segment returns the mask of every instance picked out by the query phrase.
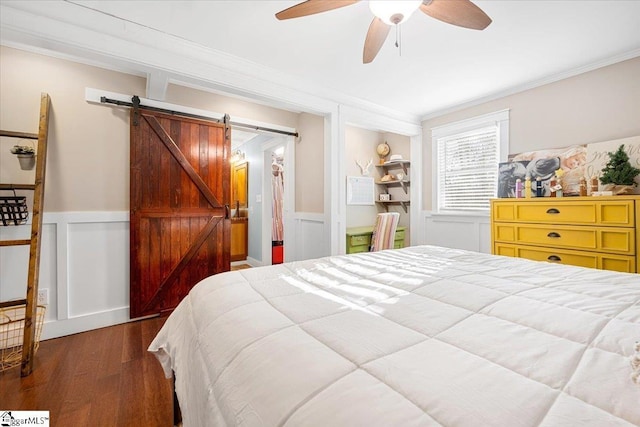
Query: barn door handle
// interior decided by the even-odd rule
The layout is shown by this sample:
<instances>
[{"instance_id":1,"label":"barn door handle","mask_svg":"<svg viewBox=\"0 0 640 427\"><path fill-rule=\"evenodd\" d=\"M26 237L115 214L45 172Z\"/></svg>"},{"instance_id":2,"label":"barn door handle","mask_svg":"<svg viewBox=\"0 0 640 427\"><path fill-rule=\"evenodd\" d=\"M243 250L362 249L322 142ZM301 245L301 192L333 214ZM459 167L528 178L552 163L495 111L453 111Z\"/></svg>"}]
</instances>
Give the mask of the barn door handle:
<instances>
[{"instance_id":1,"label":"barn door handle","mask_svg":"<svg viewBox=\"0 0 640 427\"><path fill-rule=\"evenodd\" d=\"M547 214L558 214L561 212L557 209L555 208L551 208L546 211Z\"/></svg>"},{"instance_id":2,"label":"barn door handle","mask_svg":"<svg viewBox=\"0 0 640 427\"><path fill-rule=\"evenodd\" d=\"M225 219L230 219L230 208L229 204L225 204Z\"/></svg>"},{"instance_id":3,"label":"barn door handle","mask_svg":"<svg viewBox=\"0 0 640 427\"><path fill-rule=\"evenodd\" d=\"M550 238L560 238L561 236L561 235L555 232L551 232L546 235Z\"/></svg>"},{"instance_id":4,"label":"barn door handle","mask_svg":"<svg viewBox=\"0 0 640 427\"><path fill-rule=\"evenodd\" d=\"M561 260L562 259L558 256L554 255L550 255L547 259L552 262L560 262Z\"/></svg>"}]
</instances>

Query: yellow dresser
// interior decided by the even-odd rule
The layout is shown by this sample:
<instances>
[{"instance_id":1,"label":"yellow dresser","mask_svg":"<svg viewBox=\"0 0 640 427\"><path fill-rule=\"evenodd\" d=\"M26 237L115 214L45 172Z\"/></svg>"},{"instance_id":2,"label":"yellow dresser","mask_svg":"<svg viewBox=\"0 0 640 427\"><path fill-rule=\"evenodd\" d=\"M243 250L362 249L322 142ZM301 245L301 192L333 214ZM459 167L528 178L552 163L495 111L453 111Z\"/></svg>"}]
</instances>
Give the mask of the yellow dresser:
<instances>
[{"instance_id":1,"label":"yellow dresser","mask_svg":"<svg viewBox=\"0 0 640 427\"><path fill-rule=\"evenodd\" d=\"M640 196L613 196L609 197L579 197L512 199L492 199L491 207L492 254L502 255L602 269L636 273L640 271L640 259L638 252L640 245Z\"/></svg>"}]
</instances>

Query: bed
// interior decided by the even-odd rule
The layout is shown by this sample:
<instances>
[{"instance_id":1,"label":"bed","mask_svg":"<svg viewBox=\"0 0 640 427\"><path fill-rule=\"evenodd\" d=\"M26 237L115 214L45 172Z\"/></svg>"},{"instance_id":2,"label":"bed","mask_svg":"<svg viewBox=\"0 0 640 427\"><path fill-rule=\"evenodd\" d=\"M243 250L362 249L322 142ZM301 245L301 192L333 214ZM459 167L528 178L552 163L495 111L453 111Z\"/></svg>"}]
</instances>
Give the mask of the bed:
<instances>
[{"instance_id":1,"label":"bed","mask_svg":"<svg viewBox=\"0 0 640 427\"><path fill-rule=\"evenodd\" d=\"M162 365L168 379L175 374L175 387L185 426L566 426L640 426L640 358L635 341L640 341L640 276L523 260L431 246L417 246L404 249L330 257L219 274L201 281L174 311L149 347Z\"/></svg>"}]
</instances>

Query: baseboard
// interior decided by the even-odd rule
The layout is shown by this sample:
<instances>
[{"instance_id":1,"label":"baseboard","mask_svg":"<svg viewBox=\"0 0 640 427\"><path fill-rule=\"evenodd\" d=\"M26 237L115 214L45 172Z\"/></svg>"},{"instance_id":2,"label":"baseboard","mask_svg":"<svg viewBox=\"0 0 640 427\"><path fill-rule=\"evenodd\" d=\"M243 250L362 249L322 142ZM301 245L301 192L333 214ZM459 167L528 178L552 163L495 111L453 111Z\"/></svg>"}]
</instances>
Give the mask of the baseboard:
<instances>
[{"instance_id":1,"label":"baseboard","mask_svg":"<svg viewBox=\"0 0 640 427\"><path fill-rule=\"evenodd\" d=\"M91 330L115 325L128 322L131 320L129 316L129 307L122 307L117 309L70 318L62 320L57 320L45 321L42 332L41 340L45 340L83 332Z\"/></svg>"},{"instance_id":2,"label":"baseboard","mask_svg":"<svg viewBox=\"0 0 640 427\"><path fill-rule=\"evenodd\" d=\"M253 267L258 267L263 266L263 263L251 257L247 257L246 261L243 262L250 265Z\"/></svg>"}]
</instances>

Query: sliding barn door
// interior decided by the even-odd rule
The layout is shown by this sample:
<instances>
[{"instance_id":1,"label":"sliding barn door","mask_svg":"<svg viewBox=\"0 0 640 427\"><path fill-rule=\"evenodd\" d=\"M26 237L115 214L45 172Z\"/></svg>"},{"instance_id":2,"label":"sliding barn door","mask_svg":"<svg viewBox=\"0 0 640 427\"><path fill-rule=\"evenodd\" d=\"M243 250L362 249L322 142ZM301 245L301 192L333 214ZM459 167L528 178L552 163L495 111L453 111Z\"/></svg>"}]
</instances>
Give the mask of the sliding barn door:
<instances>
[{"instance_id":1,"label":"sliding barn door","mask_svg":"<svg viewBox=\"0 0 640 427\"><path fill-rule=\"evenodd\" d=\"M220 124L142 110L136 115L132 109L131 125L130 180L130 264L131 274L130 297L130 314L132 318L154 314L173 309L198 281L210 275L230 270L230 222L228 213L230 172L228 157L230 149L230 128Z\"/></svg>"}]
</instances>

